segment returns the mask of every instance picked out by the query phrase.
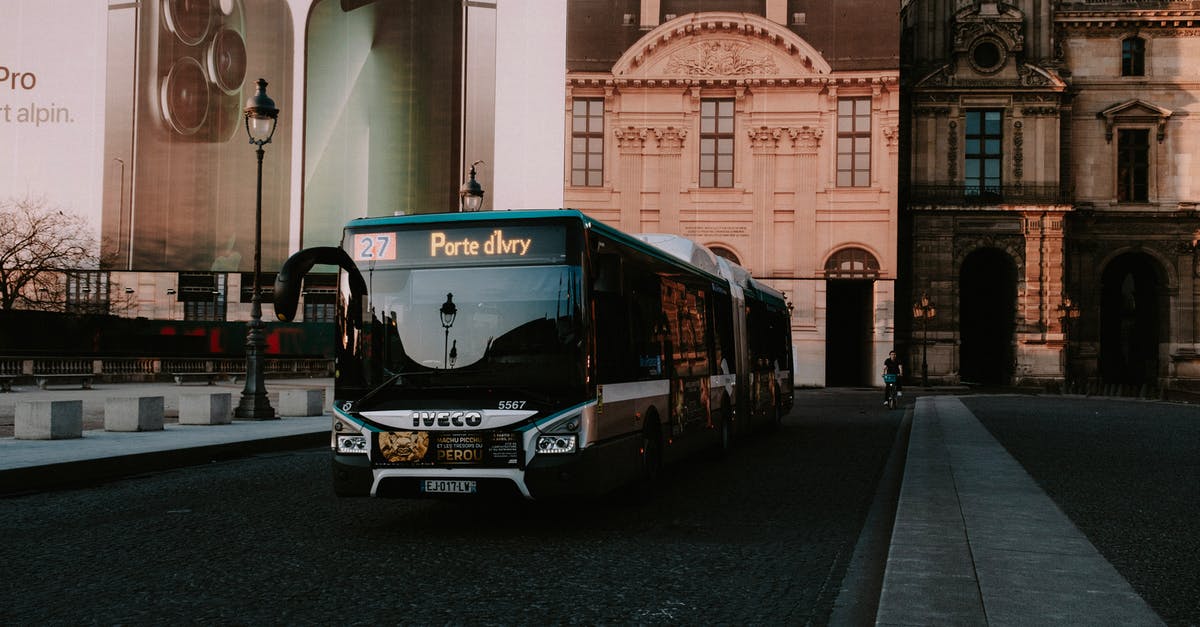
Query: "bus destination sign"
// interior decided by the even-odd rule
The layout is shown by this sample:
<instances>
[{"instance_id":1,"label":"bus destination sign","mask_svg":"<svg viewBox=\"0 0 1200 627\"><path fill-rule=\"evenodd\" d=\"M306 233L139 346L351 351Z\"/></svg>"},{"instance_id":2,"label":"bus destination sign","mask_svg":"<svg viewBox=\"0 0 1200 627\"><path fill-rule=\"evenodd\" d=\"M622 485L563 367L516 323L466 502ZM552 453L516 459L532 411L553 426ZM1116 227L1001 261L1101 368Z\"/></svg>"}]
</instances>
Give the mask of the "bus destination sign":
<instances>
[{"instance_id":1,"label":"bus destination sign","mask_svg":"<svg viewBox=\"0 0 1200 627\"><path fill-rule=\"evenodd\" d=\"M558 225L523 226L515 225L493 226L486 227L464 228L433 228L425 230L407 230L354 232L352 239L352 258L357 262L385 262L402 266L451 265L470 265L519 262L535 263L560 262L565 258L565 227Z\"/></svg>"}]
</instances>

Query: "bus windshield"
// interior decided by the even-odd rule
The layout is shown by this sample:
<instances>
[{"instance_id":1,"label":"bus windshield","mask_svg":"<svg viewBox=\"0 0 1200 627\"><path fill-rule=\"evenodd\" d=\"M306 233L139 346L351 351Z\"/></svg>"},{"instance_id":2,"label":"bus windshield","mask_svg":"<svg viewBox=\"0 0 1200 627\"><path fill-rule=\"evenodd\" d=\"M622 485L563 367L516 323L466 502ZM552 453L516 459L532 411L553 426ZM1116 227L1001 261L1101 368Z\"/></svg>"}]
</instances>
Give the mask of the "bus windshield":
<instances>
[{"instance_id":1,"label":"bus windshield","mask_svg":"<svg viewBox=\"0 0 1200 627\"><path fill-rule=\"evenodd\" d=\"M383 331L378 353L384 375L421 375L418 386L507 386L557 388L581 384L584 345L580 317L580 268L568 264L435 268L387 268L368 271L370 320L375 332Z\"/></svg>"}]
</instances>

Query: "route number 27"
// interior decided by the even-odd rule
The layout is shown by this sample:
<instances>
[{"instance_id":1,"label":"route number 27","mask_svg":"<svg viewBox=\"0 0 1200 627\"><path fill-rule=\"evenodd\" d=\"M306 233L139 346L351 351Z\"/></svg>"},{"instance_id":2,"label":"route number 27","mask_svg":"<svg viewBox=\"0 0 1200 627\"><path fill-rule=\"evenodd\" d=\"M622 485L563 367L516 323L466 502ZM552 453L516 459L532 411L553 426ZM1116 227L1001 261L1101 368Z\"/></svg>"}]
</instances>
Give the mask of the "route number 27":
<instances>
[{"instance_id":1,"label":"route number 27","mask_svg":"<svg viewBox=\"0 0 1200 627\"><path fill-rule=\"evenodd\" d=\"M365 261L395 260L396 254L394 245L395 239L395 233L380 233L358 234L354 235L354 259Z\"/></svg>"}]
</instances>

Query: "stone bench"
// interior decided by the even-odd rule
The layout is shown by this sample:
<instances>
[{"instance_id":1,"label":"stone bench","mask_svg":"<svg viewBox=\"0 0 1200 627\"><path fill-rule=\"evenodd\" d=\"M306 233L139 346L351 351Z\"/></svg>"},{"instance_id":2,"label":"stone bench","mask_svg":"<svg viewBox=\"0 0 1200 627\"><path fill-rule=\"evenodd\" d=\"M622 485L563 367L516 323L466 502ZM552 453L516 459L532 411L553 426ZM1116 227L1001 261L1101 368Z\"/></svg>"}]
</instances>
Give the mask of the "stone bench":
<instances>
[{"instance_id":1,"label":"stone bench","mask_svg":"<svg viewBox=\"0 0 1200 627\"><path fill-rule=\"evenodd\" d=\"M164 429L164 396L149 396L145 397L110 397L105 400L104 429L108 431L124 432L139 431L160 431Z\"/></svg>"},{"instance_id":2,"label":"stone bench","mask_svg":"<svg viewBox=\"0 0 1200 627\"><path fill-rule=\"evenodd\" d=\"M39 387L44 390L51 385L78 385L83 389L91 389L93 374L35 374L34 377Z\"/></svg>"},{"instance_id":3,"label":"stone bench","mask_svg":"<svg viewBox=\"0 0 1200 627\"><path fill-rule=\"evenodd\" d=\"M14 438L20 440L46 440L82 438L82 400L35 400L18 402L15 407L14 426Z\"/></svg>"},{"instance_id":4,"label":"stone bench","mask_svg":"<svg viewBox=\"0 0 1200 627\"><path fill-rule=\"evenodd\" d=\"M279 395L279 407L278 414L282 417L302 417L322 415L324 412L325 390L316 388L306 388L304 389L283 389Z\"/></svg>"},{"instance_id":5,"label":"stone bench","mask_svg":"<svg viewBox=\"0 0 1200 627\"><path fill-rule=\"evenodd\" d=\"M218 393L182 394L179 398L179 425L211 425L232 424L232 396L230 392Z\"/></svg>"},{"instance_id":6,"label":"stone bench","mask_svg":"<svg viewBox=\"0 0 1200 627\"><path fill-rule=\"evenodd\" d=\"M212 385L219 380L227 380L235 384L239 377L244 377L246 373L240 372L174 372L172 376L177 385L182 385L187 382L204 382L208 385Z\"/></svg>"}]
</instances>

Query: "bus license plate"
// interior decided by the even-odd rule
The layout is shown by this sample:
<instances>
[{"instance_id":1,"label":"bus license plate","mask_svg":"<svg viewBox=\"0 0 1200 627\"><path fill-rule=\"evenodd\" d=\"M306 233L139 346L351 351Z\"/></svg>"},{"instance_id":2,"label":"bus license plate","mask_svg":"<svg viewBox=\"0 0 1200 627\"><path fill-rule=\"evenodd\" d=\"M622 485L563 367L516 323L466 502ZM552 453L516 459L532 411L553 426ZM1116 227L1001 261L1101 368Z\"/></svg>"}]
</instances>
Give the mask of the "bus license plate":
<instances>
[{"instance_id":1,"label":"bus license plate","mask_svg":"<svg viewBox=\"0 0 1200 627\"><path fill-rule=\"evenodd\" d=\"M448 480L428 479L422 481L422 491L426 493L437 493L470 494L476 492L476 481L472 480Z\"/></svg>"}]
</instances>

